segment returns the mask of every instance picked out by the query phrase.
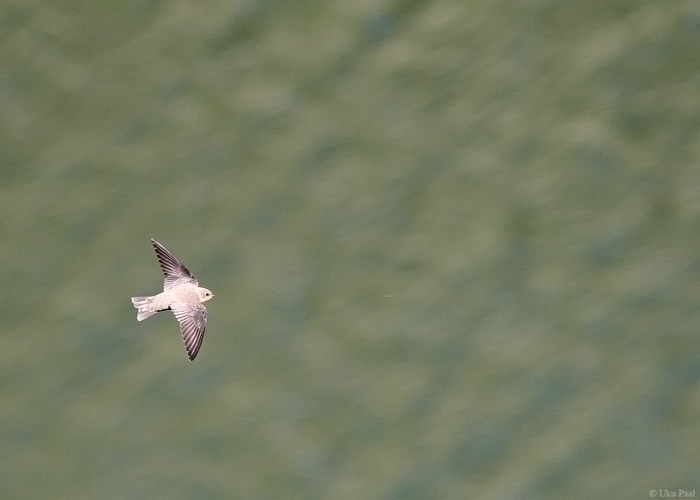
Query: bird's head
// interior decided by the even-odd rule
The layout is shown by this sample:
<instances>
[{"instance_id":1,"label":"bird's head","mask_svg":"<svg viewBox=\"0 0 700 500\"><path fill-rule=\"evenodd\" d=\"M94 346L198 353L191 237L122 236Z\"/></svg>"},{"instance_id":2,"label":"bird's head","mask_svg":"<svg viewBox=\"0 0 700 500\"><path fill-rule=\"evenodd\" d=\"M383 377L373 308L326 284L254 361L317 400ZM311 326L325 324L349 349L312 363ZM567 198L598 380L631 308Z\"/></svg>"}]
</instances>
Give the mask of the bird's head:
<instances>
[{"instance_id":1,"label":"bird's head","mask_svg":"<svg viewBox=\"0 0 700 500\"><path fill-rule=\"evenodd\" d=\"M198 297L199 295L200 302L204 302L210 300L214 295L211 291L205 288L198 288L197 291Z\"/></svg>"}]
</instances>

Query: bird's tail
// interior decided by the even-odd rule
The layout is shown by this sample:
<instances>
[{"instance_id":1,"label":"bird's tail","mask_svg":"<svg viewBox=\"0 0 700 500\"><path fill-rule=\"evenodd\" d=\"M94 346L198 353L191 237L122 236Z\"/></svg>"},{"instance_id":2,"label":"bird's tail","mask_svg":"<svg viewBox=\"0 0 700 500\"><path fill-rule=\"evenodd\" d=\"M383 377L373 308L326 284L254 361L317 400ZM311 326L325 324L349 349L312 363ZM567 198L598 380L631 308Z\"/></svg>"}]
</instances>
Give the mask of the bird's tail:
<instances>
[{"instance_id":1,"label":"bird's tail","mask_svg":"<svg viewBox=\"0 0 700 500\"><path fill-rule=\"evenodd\" d=\"M134 306L138 310L137 315L137 320L142 321L147 318L157 313L158 311L153 305L153 297L132 297L131 299Z\"/></svg>"}]
</instances>

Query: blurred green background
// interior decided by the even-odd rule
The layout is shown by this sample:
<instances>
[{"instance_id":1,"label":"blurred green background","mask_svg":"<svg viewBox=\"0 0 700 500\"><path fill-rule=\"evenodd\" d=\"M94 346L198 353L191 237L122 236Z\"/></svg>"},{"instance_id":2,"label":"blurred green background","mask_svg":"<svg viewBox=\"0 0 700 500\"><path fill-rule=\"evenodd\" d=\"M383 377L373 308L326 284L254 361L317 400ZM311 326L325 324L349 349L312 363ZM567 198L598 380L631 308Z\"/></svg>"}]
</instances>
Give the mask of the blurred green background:
<instances>
[{"instance_id":1,"label":"blurred green background","mask_svg":"<svg viewBox=\"0 0 700 500\"><path fill-rule=\"evenodd\" d=\"M0 499L345 499L649 499L649 490L700 490L700 4L694 1L456 0L336 1L5 1L0 6L0 440ZM163 281L149 239L161 240L213 293L205 342L195 363L187 361L175 318L165 313L138 324L130 296L159 292Z\"/></svg>"}]
</instances>

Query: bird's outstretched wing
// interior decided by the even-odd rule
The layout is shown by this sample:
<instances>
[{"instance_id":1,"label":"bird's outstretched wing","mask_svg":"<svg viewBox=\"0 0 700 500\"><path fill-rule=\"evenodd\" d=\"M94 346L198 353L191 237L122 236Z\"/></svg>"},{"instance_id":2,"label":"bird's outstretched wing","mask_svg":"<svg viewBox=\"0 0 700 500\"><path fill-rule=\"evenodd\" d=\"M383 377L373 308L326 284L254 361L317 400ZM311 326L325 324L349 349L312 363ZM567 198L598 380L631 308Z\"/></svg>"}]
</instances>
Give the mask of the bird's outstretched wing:
<instances>
[{"instance_id":1,"label":"bird's outstretched wing","mask_svg":"<svg viewBox=\"0 0 700 500\"><path fill-rule=\"evenodd\" d=\"M188 356L189 360L193 361L197 355L202 343L207 319L207 309L201 304L187 305L189 304L171 304L171 308L180 325L182 336Z\"/></svg>"},{"instance_id":2,"label":"bird's outstretched wing","mask_svg":"<svg viewBox=\"0 0 700 500\"><path fill-rule=\"evenodd\" d=\"M173 287L176 283L191 283L198 286L197 280L192 274L179 260L162 245L155 240L151 239L154 248L161 268L165 276L164 283L164 290L166 291Z\"/></svg>"}]
</instances>

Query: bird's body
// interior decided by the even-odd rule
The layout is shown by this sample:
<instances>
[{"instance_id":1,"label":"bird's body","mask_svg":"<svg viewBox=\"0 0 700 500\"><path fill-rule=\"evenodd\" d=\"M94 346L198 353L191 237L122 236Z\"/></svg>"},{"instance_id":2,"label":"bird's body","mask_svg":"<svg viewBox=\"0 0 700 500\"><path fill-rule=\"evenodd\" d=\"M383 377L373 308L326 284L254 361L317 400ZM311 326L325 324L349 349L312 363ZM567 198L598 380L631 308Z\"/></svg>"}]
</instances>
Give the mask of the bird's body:
<instances>
[{"instance_id":1,"label":"bird's body","mask_svg":"<svg viewBox=\"0 0 700 500\"><path fill-rule=\"evenodd\" d=\"M201 346L206 325L207 312L205 307L202 303L212 298L213 294L208 289L199 287L196 279L185 266L157 241L151 240L157 255L161 267L165 276L163 292L153 296L141 297L132 297L132 302L137 310L137 320L141 321L159 312L166 310L172 310L180 324L181 331L189 359L194 360Z\"/></svg>"}]
</instances>

